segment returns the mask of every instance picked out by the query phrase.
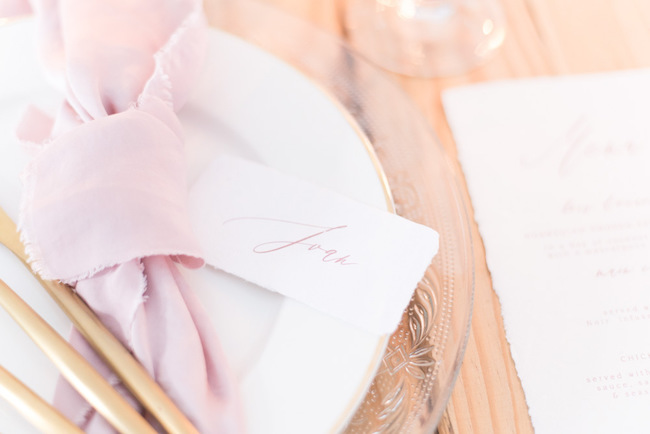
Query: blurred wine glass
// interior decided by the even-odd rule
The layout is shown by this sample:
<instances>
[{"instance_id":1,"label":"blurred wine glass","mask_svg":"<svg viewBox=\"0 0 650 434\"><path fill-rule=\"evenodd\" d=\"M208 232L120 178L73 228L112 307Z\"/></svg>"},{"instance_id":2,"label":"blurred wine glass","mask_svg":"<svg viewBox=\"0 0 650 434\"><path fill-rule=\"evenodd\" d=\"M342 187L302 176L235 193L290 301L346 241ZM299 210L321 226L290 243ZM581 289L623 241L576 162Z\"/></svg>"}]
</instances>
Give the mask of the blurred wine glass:
<instances>
[{"instance_id":1,"label":"blurred wine glass","mask_svg":"<svg viewBox=\"0 0 650 434\"><path fill-rule=\"evenodd\" d=\"M345 22L350 42L355 49L374 63L393 72L416 77L432 77L462 74L477 66L490 57L503 42L505 35L504 21L500 5L494 0L348 0L347 4Z\"/></svg>"}]
</instances>

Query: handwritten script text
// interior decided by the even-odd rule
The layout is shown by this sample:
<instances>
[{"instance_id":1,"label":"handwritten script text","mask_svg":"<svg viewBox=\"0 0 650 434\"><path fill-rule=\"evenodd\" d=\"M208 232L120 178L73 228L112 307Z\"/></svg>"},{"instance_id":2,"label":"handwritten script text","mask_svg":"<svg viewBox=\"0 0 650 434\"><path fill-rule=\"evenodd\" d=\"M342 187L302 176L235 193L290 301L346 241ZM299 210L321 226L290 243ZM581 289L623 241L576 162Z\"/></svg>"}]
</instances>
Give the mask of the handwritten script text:
<instances>
[{"instance_id":1,"label":"handwritten script text","mask_svg":"<svg viewBox=\"0 0 650 434\"><path fill-rule=\"evenodd\" d=\"M331 227L315 225L279 219L259 217L240 217L227 220L223 223L224 225L236 222L270 222L279 223L289 229L295 229L314 228L315 232L309 230L307 235L304 230L300 231L301 235L296 235L289 240L275 240L263 242L254 246L253 252L260 254L268 254L289 249L293 249L302 248L305 253L309 252L316 253L322 262L337 264L342 266L357 265L355 262L351 262L349 254L343 255L336 249L323 246L322 242L327 238L327 234L331 234L335 231L341 231L346 229L348 225L343 225Z\"/></svg>"}]
</instances>

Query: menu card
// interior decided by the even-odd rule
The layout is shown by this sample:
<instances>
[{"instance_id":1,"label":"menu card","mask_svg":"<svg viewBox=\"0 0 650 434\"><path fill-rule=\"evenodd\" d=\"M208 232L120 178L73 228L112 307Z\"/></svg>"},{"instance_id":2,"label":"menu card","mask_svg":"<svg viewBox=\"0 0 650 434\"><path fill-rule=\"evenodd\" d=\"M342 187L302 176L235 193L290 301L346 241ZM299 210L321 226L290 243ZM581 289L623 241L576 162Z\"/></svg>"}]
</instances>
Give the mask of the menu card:
<instances>
[{"instance_id":1,"label":"menu card","mask_svg":"<svg viewBox=\"0 0 650 434\"><path fill-rule=\"evenodd\" d=\"M603 74L500 82L447 90L442 99L457 145L496 292L500 298L507 337L536 433L650 433L650 70L638 70Z\"/></svg>"}]
</instances>

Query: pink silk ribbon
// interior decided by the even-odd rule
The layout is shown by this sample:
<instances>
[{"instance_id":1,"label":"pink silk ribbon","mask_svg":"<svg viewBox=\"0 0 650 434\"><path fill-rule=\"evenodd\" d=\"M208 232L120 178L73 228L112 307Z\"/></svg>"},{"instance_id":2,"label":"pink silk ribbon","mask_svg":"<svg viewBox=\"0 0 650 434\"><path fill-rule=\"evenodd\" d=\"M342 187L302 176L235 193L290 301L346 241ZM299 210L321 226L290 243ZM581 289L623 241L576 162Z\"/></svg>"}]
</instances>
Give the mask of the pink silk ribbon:
<instances>
[{"instance_id":1,"label":"pink silk ribbon","mask_svg":"<svg viewBox=\"0 0 650 434\"><path fill-rule=\"evenodd\" d=\"M244 431L236 388L205 312L184 280L177 264L192 268L203 266L201 254L191 230L187 213L187 192L182 130L175 112L182 106L200 69L206 42L206 26L199 0L33 0L31 7L36 16L39 46L49 77L65 94L65 100L53 121L32 109L19 129L35 153L24 175L24 190L20 228L34 269L47 279L56 279L72 284L114 334L129 348L202 433L228 433ZM86 432L113 432L109 425L64 381L59 382L54 403ZM75 331L70 340L120 391L124 389Z\"/></svg>"}]
</instances>

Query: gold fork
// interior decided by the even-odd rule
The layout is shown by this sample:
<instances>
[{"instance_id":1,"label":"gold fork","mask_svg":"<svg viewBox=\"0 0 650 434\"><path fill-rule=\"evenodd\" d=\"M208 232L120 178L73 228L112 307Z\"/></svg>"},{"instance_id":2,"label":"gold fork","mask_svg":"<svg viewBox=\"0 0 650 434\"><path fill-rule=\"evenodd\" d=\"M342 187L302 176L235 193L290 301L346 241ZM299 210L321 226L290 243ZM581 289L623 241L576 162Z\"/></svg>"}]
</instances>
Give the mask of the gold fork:
<instances>
[{"instance_id":1,"label":"gold fork","mask_svg":"<svg viewBox=\"0 0 650 434\"><path fill-rule=\"evenodd\" d=\"M130 406L118 392L77 352L4 282L0 279L0 304L56 366L70 383L114 428L120 432L133 433L156 433L153 429L134 408ZM2 379L3 389L16 395L19 389L10 375L4 375ZM7 395L8 402L19 405L22 401L14 401ZM27 415L30 421L35 421L29 414L25 414L18 405L18 409L23 415ZM32 409L39 405L37 401L30 401Z\"/></svg>"},{"instance_id":2,"label":"gold fork","mask_svg":"<svg viewBox=\"0 0 650 434\"><path fill-rule=\"evenodd\" d=\"M94 349L117 375L134 396L158 421L165 430L172 434L191 433L199 434L196 429L131 354L106 328L81 298L76 294L72 288L59 282L42 280L30 267L15 224L0 206L0 243L6 246L29 270L46 290Z\"/></svg>"},{"instance_id":3,"label":"gold fork","mask_svg":"<svg viewBox=\"0 0 650 434\"><path fill-rule=\"evenodd\" d=\"M51 433L57 433L82 434L83 432L60 413L2 367L0 365L0 396L11 402L20 414L21 414L37 428L42 432Z\"/></svg>"}]
</instances>

